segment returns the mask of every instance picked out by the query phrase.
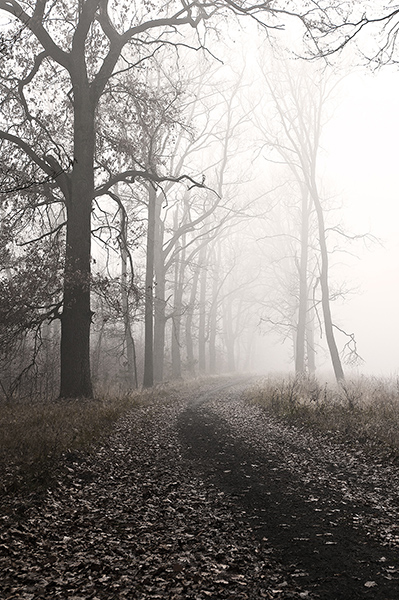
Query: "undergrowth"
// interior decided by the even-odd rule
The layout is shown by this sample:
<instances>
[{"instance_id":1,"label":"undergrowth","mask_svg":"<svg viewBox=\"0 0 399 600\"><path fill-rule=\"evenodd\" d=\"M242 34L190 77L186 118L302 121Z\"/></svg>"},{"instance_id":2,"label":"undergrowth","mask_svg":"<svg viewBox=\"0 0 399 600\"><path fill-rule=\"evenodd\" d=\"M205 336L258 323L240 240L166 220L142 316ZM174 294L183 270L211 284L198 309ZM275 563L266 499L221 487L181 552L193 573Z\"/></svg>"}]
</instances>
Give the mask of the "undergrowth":
<instances>
[{"instance_id":1,"label":"undergrowth","mask_svg":"<svg viewBox=\"0 0 399 600\"><path fill-rule=\"evenodd\" d=\"M247 400L259 404L267 411L293 424L310 427L321 432L337 435L341 438L362 445L365 449L378 450L384 454L399 459L399 379L387 379L372 377L363 377L338 384L327 384L313 377L291 377L286 378L268 377L247 392Z\"/></svg>"}]
</instances>

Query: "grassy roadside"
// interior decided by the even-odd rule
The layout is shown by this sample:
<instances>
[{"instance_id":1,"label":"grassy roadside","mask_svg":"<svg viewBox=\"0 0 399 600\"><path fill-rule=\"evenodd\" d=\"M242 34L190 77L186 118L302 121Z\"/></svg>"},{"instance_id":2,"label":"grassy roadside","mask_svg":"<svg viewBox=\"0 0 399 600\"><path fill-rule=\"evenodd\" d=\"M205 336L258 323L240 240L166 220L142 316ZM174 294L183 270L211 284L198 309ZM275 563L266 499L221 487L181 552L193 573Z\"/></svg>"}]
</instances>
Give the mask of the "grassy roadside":
<instances>
[{"instance_id":1,"label":"grassy roadside","mask_svg":"<svg viewBox=\"0 0 399 600\"><path fill-rule=\"evenodd\" d=\"M202 383L198 380L191 382L180 382L155 387L150 390L134 391L123 395L111 394L100 396L94 400L70 400L3 403L0 406L0 495L11 494L18 492L36 492L51 484L68 456L74 453L90 451L99 441L110 434L116 421L129 411L144 405L155 405L159 402L173 402L189 393L195 392Z\"/></svg>"},{"instance_id":2,"label":"grassy roadside","mask_svg":"<svg viewBox=\"0 0 399 600\"><path fill-rule=\"evenodd\" d=\"M321 382L312 377L267 377L247 391L247 400L252 403L257 403L269 413L290 423L337 436L342 440L359 445L366 449L399 460L399 380L370 377L364 377L339 384L329 384Z\"/></svg>"},{"instance_id":3,"label":"grassy roadside","mask_svg":"<svg viewBox=\"0 0 399 600\"><path fill-rule=\"evenodd\" d=\"M0 420L0 492L10 493L18 490L33 491L49 484L54 476L58 464L65 453L76 451L86 450L99 439L109 433L115 421L140 402L138 394L115 398L103 398L96 400L61 400L56 402L10 403L1 405Z\"/></svg>"}]
</instances>

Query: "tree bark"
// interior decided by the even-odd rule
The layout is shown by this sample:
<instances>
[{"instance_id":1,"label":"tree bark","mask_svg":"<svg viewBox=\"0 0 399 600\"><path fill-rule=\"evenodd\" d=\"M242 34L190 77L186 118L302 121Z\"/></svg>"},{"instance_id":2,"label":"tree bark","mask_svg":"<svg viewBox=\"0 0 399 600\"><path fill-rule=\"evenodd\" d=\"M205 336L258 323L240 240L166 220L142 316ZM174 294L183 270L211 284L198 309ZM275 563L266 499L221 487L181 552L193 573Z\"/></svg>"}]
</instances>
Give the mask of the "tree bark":
<instances>
[{"instance_id":1,"label":"tree bark","mask_svg":"<svg viewBox=\"0 0 399 600\"><path fill-rule=\"evenodd\" d=\"M183 296L184 277L185 267L185 253L186 235L183 233L181 246L175 258L175 271L174 294L174 306L172 320L172 338L171 343L172 365L172 375L173 379L179 379L182 377L181 362L181 344L180 339L182 314L183 308L182 304ZM175 222L174 230L177 231L178 227L178 207L177 207L174 218Z\"/></svg>"},{"instance_id":2,"label":"tree bark","mask_svg":"<svg viewBox=\"0 0 399 600\"><path fill-rule=\"evenodd\" d=\"M90 370L90 329L92 317L90 301L91 219L92 202L94 195L94 169L93 165L95 140L94 106L91 100L88 86L83 82L75 83L73 91L75 112L74 129L74 164L70 179L70 194L66 200L67 208L67 225L63 308L61 320L61 376L60 397L93 397L93 392Z\"/></svg>"},{"instance_id":3,"label":"tree bark","mask_svg":"<svg viewBox=\"0 0 399 600\"><path fill-rule=\"evenodd\" d=\"M306 329L306 340L307 354L308 370L309 374L313 375L316 371L316 355L314 335L314 326L313 307L308 313L308 317Z\"/></svg>"},{"instance_id":4,"label":"tree bark","mask_svg":"<svg viewBox=\"0 0 399 600\"><path fill-rule=\"evenodd\" d=\"M207 274L207 269L205 261L206 253L205 247L201 250L199 263L201 268L200 283L199 315L198 347L198 366L200 375L206 373L206 296Z\"/></svg>"},{"instance_id":5,"label":"tree bark","mask_svg":"<svg viewBox=\"0 0 399 600\"><path fill-rule=\"evenodd\" d=\"M334 335L330 303L329 285L328 278L328 253L326 240L324 219L323 210L317 193L315 190L312 195L313 202L316 210L318 225L319 239L321 258L320 281L322 297L322 308L327 342L330 354L334 372L337 381L343 381L345 378Z\"/></svg>"},{"instance_id":6,"label":"tree bark","mask_svg":"<svg viewBox=\"0 0 399 600\"><path fill-rule=\"evenodd\" d=\"M308 301L308 279L307 275L308 265L309 243L309 195L304 185L301 185L301 192L302 196L301 207L301 241L299 271L299 294L298 317L296 330L295 353L295 371L297 375L305 373L305 341Z\"/></svg>"},{"instance_id":7,"label":"tree bark","mask_svg":"<svg viewBox=\"0 0 399 600\"><path fill-rule=\"evenodd\" d=\"M155 222L154 257L154 266L155 280L156 284L154 298L154 381L158 383L162 382L164 377L164 356L165 348L166 306L165 293L166 277L165 258L163 249L164 231L164 224L161 218L161 213L162 199L158 194L156 197Z\"/></svg>"},{"instance_id":8,"label":"tree bark","mask_svg":"<svg viewBox=\"0 0 399 600\"><path fill-rule=\"evenodd\" d=\"M186 339L187 365L188 370L191 376L195 377L195 368L194 347L192 329L193 316L194 316L195 301L197 294L198 285L200 272L200 267L197 265L194 272L191 289L185 329Z\"/></svg>"},{"instance_id":9,"label":"tree bark","mask_svg":"<svg viewBox=\"0 0 399 600\"><path fill-rule=\"evenodd\" d=\"M209 318L209 370L211 374L216 374L217 370L216 344L217 324L218 303L219 281L219 269L221 257L221 245L218 244L214 254L215 256L215 263L213 275L212 296L212 300Z\"/></svg>"},{"instance_id":10,"label":"tree bark","mask_svg":"<svg viewBox=\"0 0 399 600\"><path fill-rule=\"evenodd\" d=\"M97 341L93 352L92 363L92 377L95 383L99 380L100 369L101 363L102 345L104 336L104 331L106 326L107 320L102 317L101 326L98 335ZM102 308L100 303L100 308L102 313Z\"/></svg>"},{"instance_id":11,"label":"tree bark","mask_svg":"<svg viewBox=\"0 0 399 600\"><path fill-rule=\"evenodd\" d=\"M164 364L165 342L166 315L165 312L166 308L165 293L165 274L163 273L164 269L160 268L156 270L157 274L156 281L156 293L154 299L154 381L158 383L162 382L164 378Z\"/></svg>"},{"instance_id":12,"label":"tree bark","mask_svg":"<svg viewBox=\"0 0 399 600\"><path fill-rule=\"evenodd\" d=\"M121 285L122 307L124 326L124 331L126 347L127 371L127 382L129 388L138 388L137 369L135 344L132 332L130 315L129 292L127 264L126 232L124 219L122 219L121 228L122 226L121 253Z\"/></svg>"}]
</instances>

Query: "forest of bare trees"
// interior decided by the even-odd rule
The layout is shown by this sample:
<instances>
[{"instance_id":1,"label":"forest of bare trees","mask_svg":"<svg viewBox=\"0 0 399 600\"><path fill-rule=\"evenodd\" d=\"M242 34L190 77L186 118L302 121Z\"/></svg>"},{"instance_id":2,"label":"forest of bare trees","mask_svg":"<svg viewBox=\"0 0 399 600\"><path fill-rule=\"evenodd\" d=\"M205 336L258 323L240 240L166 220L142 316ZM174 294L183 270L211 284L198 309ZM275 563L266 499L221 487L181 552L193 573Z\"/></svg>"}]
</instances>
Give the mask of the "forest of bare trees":
<instances>
[{"instance_id":1,"label":"forest of bare trees","mask_svg":"<svg viewBox=\"0 0 399 600\"><path fill-rule=\"evenodd\" d=\"M9 600L61 599L254 600L265 598L336 600L399 598L399 430L398 311L399 279L397 140L399 135L397 57L399 5L389 0L0 0L0 596Z\"/></svg>"},{"instance_id":2,"label":"forest of bare trees","mask_svg":"<svg viewBox=\"0 0 399 600\"><path fill-rule=\"evenodd\" d=\"M358 39L362 58L377 66L394 61L398 11L365 3L316 2L174 1L164 3L93 0L63 2L0 0L0 346L0 394L9 400L15 397L92 397L100 388L129 390L169 380L223 372L248 371L261 362L267 370L267 349L285 340L296 374L313 374L328 354L337 380L344 380L344 362L360 360L351 324L335 321L334 302L349 292L334 271L334 257L344 246L363 238L363 232L347 232L322 175L323 129L339 100L339 86L344 73L331 64L353 38ZM377 44L362 41L366 29L372 29ZM305 40L298 52L298 39Z\"/></svg>"}]
</instances>

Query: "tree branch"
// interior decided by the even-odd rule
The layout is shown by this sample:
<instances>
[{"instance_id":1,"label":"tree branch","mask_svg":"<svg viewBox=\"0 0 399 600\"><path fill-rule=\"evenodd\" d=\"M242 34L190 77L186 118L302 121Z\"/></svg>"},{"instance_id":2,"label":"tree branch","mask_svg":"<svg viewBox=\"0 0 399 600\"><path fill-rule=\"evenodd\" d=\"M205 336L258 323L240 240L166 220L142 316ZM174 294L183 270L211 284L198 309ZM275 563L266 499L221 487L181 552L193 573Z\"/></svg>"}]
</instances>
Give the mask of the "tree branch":
<instances>
[{"instance_id":1,"label":"tree branch","mask_svg":"<svg viewBox=\"0 0 399 600\"><path fill-rule=\"evenodd\" d=\"M39 185L47 182L51 180L56 180L64 196L66 201L68 201L70 193L70 187L68 174L65 171L54 157L50 155L46 155L43 161L29 144L17 136L4 131L0 130L0 138L9 141L17 146L48 176L46 179L40 182L35 182L25 186L17 186L16 188L8 190L9 193L25 189L27 189L33 185Z\"/></svg>"},{"instance_id":2,"label":"tree branch","mask_svg":"<svg viewBox=\"0 0 399 600\"><path fill-rule=\"evenodd\" d=\"M24 94L24 87L31 82L38 71L43 61L48 55L47 51L44 51L38 54L35 58L33 67L31 71L28 76L18 82L18 89L21 99L22 104L24 108L27 119L30 120L33 118L29 111L29 110Z\"/></svg>"},{"instance_id":3,"label":"tree branch","mask_svg":"<svg viewBox=\"0 0 399 600\"><path fill-rule=\"evenodd\" d=\"M44 13L44 9L46 2L43 0L37 0L32 17L27 14L16 0L0 0L0 9L7 12L16 18L22 23L34 34L45 50L53 59L69 71L71 64L70 55L62 50L54 41L44 27L42 21Z\"/></svg>"},{"instance_id":4,"label":"tree branch","mask_svg":"<svg viewBox=\"0 0 399 600\"><path fill-rule=\"evenodd\" d=\"M110 189L119 182L123 182L131 184L134 183L138 179L142 179L157 184L164 182L181 183L188 181L191 185L189 189L196 187L210 191L220 198L217 192L202 183L196 181L191 177L184 174L176 177L170 176L160 176L145 170L127 170L111 177L106 184L103 185L95 191L95 197L108 194Z\"/></svg>"},{"instance_id":5,"label":"tree branch","mask_svg":"<svg viewBox=\"0 0 399 600\"><path fill-rule=\"evenodd\" d=\"M50 177L55 178L57 177L57 173L52 170L54 169L38 156L38 155L27 142L16 136L5 131L0 130L0 139L3 139L9 141L17 146L37 165Z\"/></svg>"},{"instance_id":6,"label":"tree branch","mask_svg":"<svg viewBox=\"0 0 399 600\"><path fill-rule=\"evenodd\" d=\"M65 221L59 225L54 229L48 232L46 232L40 236L32 240L29 240L25 242L19 243L16 244L20 247L22 247L37 242L51 235L56 233L62 229L67 223L67 221Z\"/></svg>"}]
</instances>

